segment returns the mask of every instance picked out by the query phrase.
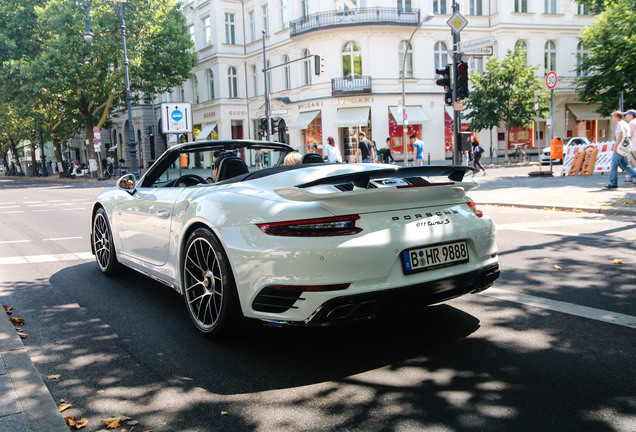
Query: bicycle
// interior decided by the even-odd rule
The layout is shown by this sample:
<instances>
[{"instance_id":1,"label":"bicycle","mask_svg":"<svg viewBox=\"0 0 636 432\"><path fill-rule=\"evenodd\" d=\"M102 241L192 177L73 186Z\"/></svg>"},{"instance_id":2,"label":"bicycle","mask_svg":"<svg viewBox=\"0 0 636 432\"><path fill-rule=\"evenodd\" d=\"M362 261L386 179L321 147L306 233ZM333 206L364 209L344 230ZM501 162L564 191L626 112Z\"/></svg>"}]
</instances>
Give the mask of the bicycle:
<instances>
[{"instance_id":1,"label":"bicycle","mask_svg":"<svg viewBox=\"0 0 636 432\"><path fill-rule=\"evenodd\" d=\"M529 158L527 152L526 154L525 148L526 144L513 144L514 148L515 146L515 150L512 156L512 161L515 163L521 163L525 164L529 162Z\"/></svg>"}]
</instances>

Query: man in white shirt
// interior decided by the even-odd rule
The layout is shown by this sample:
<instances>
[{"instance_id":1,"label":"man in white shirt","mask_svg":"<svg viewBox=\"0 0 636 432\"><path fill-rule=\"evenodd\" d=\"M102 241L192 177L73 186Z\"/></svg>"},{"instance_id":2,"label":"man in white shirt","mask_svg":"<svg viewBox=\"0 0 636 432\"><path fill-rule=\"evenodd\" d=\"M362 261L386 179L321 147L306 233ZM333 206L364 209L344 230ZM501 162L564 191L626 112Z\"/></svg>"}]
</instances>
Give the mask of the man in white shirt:
<instances>
[{"instance_id":1,"label":"man in white shirt","mask_svg":"<svg viewBox=\"0 0 636 432\"><path fill-rule=\"evenodd\" d=\"M608 189L616 189L618 180L618 168L619 166L624 170L628 172L632 177L636 177L636 170L630 166L627 160L627 157L619 154L618 147L622 144L624 140L630 138L630 127L623 119L623 114L621 111L617 111L611 114L616 125L616 141L613 147L614 152L612 157L610 170L609 183L606 187Z\"/></svg>"},{"instance_id":2,"label":"man in white shirt","mask_svg":"<svg viewBox=\"0 0 636 432\"><path fill-rule=\"evenodd\" d=\"M630 129L631 135L631 142L632 150L631 154L627 156L628 162L632 168L636 168L636 110L631 109L624 113L625 120L628 122ZM626 180L628 182L633 182L633 177L628 174Z\"/></svg>"}]
</instances>

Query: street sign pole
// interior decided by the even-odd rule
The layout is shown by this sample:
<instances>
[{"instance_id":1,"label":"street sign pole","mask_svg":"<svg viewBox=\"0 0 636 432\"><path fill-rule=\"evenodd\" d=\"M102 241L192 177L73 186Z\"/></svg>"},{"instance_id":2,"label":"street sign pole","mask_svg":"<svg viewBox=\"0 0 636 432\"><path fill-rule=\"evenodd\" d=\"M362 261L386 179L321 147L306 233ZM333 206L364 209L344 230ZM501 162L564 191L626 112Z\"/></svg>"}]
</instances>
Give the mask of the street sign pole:
<instances>
[{"instance_id":1,"label":"street sign pole","mask_svg":"<svg viewBox=\"0 0 636 432\"><path fill-rule=\"evenodd\" d=\"M556 72L550 71L546 77L546 86L551 90L550 113L550 147L553 137L554 139L554 89L557 83L558 78ZM552 174L552 159L550 156L550 171Z\"/></svg>"},{"instance_id":2,"label":"street sign pole","mask_svg":"<svg viewBox=\"0 0 636 432\"><path fill-rule=\"evenodd\" d=\"M271 130L270 120L269 103L269 94L267 74L268 73L266 55L266 31L262 29L263 60L264 68L263 66L264 80L264 87L265 107L266 129L266 140L270 142Z\"/></svg>"},{"instance_id":3,"label":"street sign pole","mask_svg":"<svg viewBox=\"0 0 636 432\"><path fill-rule=\"evenodd\" d=\"M461 54L459 53L460 33L459 31L452 31L453 55L453 87L452 91L453 103L457 101L458 77L457 68L458 62L459 64ZM453 110L453 141L454 145L453 150L453 163L456 165L460 165L461 161L460 140L459 140L461 129L461 111ZM459 13L459 4L457 4L456 0L453 0L452 10L454 14Z\"/></svg>"}]
</instances>

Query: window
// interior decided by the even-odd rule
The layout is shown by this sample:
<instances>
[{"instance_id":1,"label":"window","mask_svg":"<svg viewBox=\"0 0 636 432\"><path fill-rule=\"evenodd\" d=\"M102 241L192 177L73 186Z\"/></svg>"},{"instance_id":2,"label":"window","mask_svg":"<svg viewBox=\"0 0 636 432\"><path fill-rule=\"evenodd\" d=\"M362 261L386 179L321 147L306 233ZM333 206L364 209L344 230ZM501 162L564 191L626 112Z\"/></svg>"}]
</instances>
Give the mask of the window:
<instances>
[{"instance_id":1,"label":"window","mask_svg":"<svg viewBox=\"0 0 636 432\"><path fill-rule=\"evenodd\" d=\"M480 16L483 15L482 2L482 0L470 0L470 15Z\"/></svg>"},{"instance_id":2,"label":"window","mask_svg":"<svg viewBox=\"0 0 636 432\"><path fill-rule=\"evenodd\" d=\"M522 40L518 40L515 44L515 51L524 51L524 57L527 63L527 46L526 42Z\"/></svg>"},{"instance_id":3,"label":"window","mask_svg":"<svg viewBox=\"0 0 636 432\"><path fill-rule=\"evenodd\" d=\"M443 42L437 42L434 46L434 64L436 69L444 68L448 63L448 50L446 44Z\"/></svg>"},{"instance_id":4,"label":"window","mask_svg":"<svg viewBox=\"0 0 636 432\"><path fill-rule=\"evenodd\" d=\"M343 73L343 77L358 77L362 75L362 67L360 47L357 43L352 41L345 44L342 51Z\"/></svg>"},{"instance_id":5,"label":"window","mask_svg":"<svg viewBox=\"0 0 636 432\"><path fill-rule=\"evenodd\" d=\"M192 79L192 91L193 99L192 99L194 104L198 104L200 102L199 95L199 90L198 79L195 74Z\"/></svg>"},{"instance_id":6,"label":"window","mask_svg":"<svg viewBox=\"0 0 636 432\"><path fill-rule=\"evenodd\" d=\"M284 66L284 89L288 91L291 87L291 82L290 65L288 64ZM289 62L289 55L288 57L287 55L283 57L283 63L285 63Z\"/></svg>"},{"instance_id":7,"label":"window","mask_svg":"<svg viewBox=\"0 0 636 432\"><path fill-rule=\"evenodd\" d=\"M545 72L545 76L551 71L556 71L556 47L554 41L549 41L545 45L544 56Z\"/></svg>"},{"instance_id":8,"label":"window","mask_svg":"<svg viewBox=\"0 0 636 432\"><path fill-rule=\"evenodd\" d=\"M472 71L479 72L479 73L483 72L484 68L484 64L483 57L472 56L470 62L470 67Z\"/></svg>"},{"instance_id":9,"label":"window","mask_svg":"<svg viewBox=\"0 0 636 432\"><path fill-rule=\"evenodd\" d=\"M556 14L557 12L557 1L555 0L544 0L545 2L545 13L548 14Z\"/></svg>"},{"instance_id":10,"label":"window","mask_svg":"<svg viewBox=\"0 0 636 432\"><path fill-rule=\"evenodd\" d=\"M255 17L255 13L253 10L248 12L249 27L250 41L250 42L254 42L256 39L256 28Z\"/></svg>"},{"instance_id":11,"label":"window","mask_svg":"<svg viewBox=\"0 0 636 432\"><path fill-rule=\"evenodd\" d=\"M434 14L448 14L447 2L450 2L450 0L433 0L433 4Z\"/></svg>"},{"instance_id":12,"label":"window","mask_svg":"<svg viewBox=\"0 0 636 432\"><path fill-rule=\"evenodd\" d=\"M288 12L287 5L287 0L280 0L280 9L281 29L283 30L288 28L289 26Z\"/></svg>"},{"instance_id":13,"label":"window","mask_svg":"<svg viewBox=\"0 0 636 432\"><path fill-rule=\"evenodd\" d=\"M397 0L397 5L399 13L400 12L411 12L412 10L412 4L411 0Z\"/></svg>"},{"instance_id":14,"label":"window","mask_svg":"<svg viewBox=\"0 0 636 432\"><path fill-rule=\"evenodd\" d=\"M586 76L588 75L588 71L587 69L581 70L582 63L583 59L584 59L588 56L586 47L580 42L579 41L577 48L577 76Z\"/></svg>"},{"instance_id":15,"label":"window","mask_svg":"<svg viewBox=\"0 0 636 432\"><path fill-rule=\"evenodd\" d=\"M580 15L591 15L591 11L590 10L589 5L585 4L578 4L577 7L577 13Z\"/></svg>"},{"instance_id":16,"label":"window","mask_svg":"<svg viewBox=\"0 0 636 432\"><path fill-rule=\"evenodd\" d=\"M190 35L192 41L193 47L197 48L196 47L195 34L195 30L194 25L190 25L188 28L188 31ZM192 49L190 49L190 52L192 52Z\"/></svg>"},{"instance_id":17,"label":"window","mask_svg":"<svg viewBox=\"0 0 636 432\"><path fill-rule=\"evenodd\" d=\"M264 30L266 36L269 36L269 23L268 8L267 4L262 7L262 20L263 32Z\"/></svg>"},{"instance_id":18,"label":"window","mask_svg":"<svg viewBox=\"0 0 636 432\"><path fill-rule=\"evenodd\" d=\"M338 10L345 11L354 11L358 8L359 4L357 3L364 3L362 2L364 1L360 2L357 0L336 0L336 7ZM359 5L362 7L365 5Z\"/></svg>"},{"instance_id":19,"label":"window","mask_svg":"<svg viewBox=\"0 0 636 432\"><path fill-rule=\"evenodd\" d=\"M402 68L404 64L404 77L409 78L413 78L413 60L412 45L408 44L408 50L407 47L408 41L404 40L399 43L399 55L400 75L402 75ZM404 63L405 58L404 57L406 51L406 63Z\"/></svg>"},{"instance_id":20,"label":"window","mask_svg":"<svg viewBox=\"0 0 636 432\"><path fill-rule=\"evenodd\" d=\"M515 12L520 13L526 13L528 12L528 8L527 6L528 0L515 0Z\"/></svg>"},{"instance_id":21,"label":"window","mask_svg":"<svg viewBox=\"0 0 636 432\"><path fill-rule=\"evenodd\" d=\"M254 64L251 68L252 82L252 90L253 88L252 96L254 97L258 96L258 74L257 69L255 65Z\"/></svg>"},{"instance_id":22,"label":"window","mask_svg":"<svg viewBox=\"0 0 636 432\"><path fill-rule=\"evenodd\" d=\"M202 20L203 33L204 39L204 46L206 47L212 45L212 41L211 24L210 17L208 16Z\"/></svg>"},{"instance_id":23,"label":"window","mask_svg":"<svg viewBox=\"0 0 636 432\"><path fill-rule=\"evenodd\" d=\"M235 15L232 13L225 13L225 26L226 44L236 44L235 35Z\"/></svg>"},{"instance_id":24,"label":"window","mask_svg":"<svg viewBox=\"0 0 636 432\"><path fill-rule=\"evenodd\" d=\"M179 101L184 102L185 100L185 88L184 86L180 86L178 89L178 95Z\"/></svg>"},{"instance_id":25,"label":"window","mask_svg":"<svg viewBox=\"0 0 636 432\"><path fill-rule=\"evenodd\" d=\"M272 67L270 61L267 61L266 66L267 71L266 74L268 90L269 93L273 92L272 91L272 71L268 69Z\"/></svg>"},{"instance_id":26,"label":"window","mask_svg":"<svg viewBox=\"0 0 636 432\"><path fill-rule=\"evenodd\" d=\"M300 3L301 16L302 18L306 18L309 14L309 11L308 0L301 0Z\"/></svg>"},{"instance_id":27,"label":"window","mask_svg":"<svg viewBox=\"0 0 636 432\"><path fill-rule=\"evenodd\" d=\"M311 58L308 58L303 61L303 85L310 85L312 80L311 79L312 77ZM303 49L302 57L305 57L310 56L310 51L306 49L304 51Z\"/></svg>"},{"instance_id":28,"label":"window","mask_svg":"<svg viewBox=\"0 0 636 432\"><path fill-rule=\"evenodd\" d=\"M229 98L237 98L238 96L238 84L237 71L235 67L230 67L228 70Z\"/></svg>"},{"instance_id":29,"label":"window","mask_svg":"<svg viewBox=\"0 0 636 432\"><path fill-rule=\"evenodd\" d=\"M208 99L210 100L214 100L215 98L214 83L214 75L212 70L208 70Z\"/></svg>"}]
</instances>

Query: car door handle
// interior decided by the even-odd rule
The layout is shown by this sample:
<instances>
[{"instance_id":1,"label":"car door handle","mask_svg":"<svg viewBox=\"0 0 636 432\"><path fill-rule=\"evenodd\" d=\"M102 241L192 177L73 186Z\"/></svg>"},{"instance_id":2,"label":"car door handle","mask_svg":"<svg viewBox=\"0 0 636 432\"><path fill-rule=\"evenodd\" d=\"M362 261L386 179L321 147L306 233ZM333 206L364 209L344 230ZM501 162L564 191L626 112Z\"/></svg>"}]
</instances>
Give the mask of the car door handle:
<instances>
[{"instance_id":1,"label":"car door handle","mask_svg":"<svg viewBox=\"0 0 636 432\"><path fill-rule=\"evenodd\" d=\"M156 213L156 217L163 219L167 219L170 215L170 212L167 210L158 210Z\"/></svg>"}]
</instances>

